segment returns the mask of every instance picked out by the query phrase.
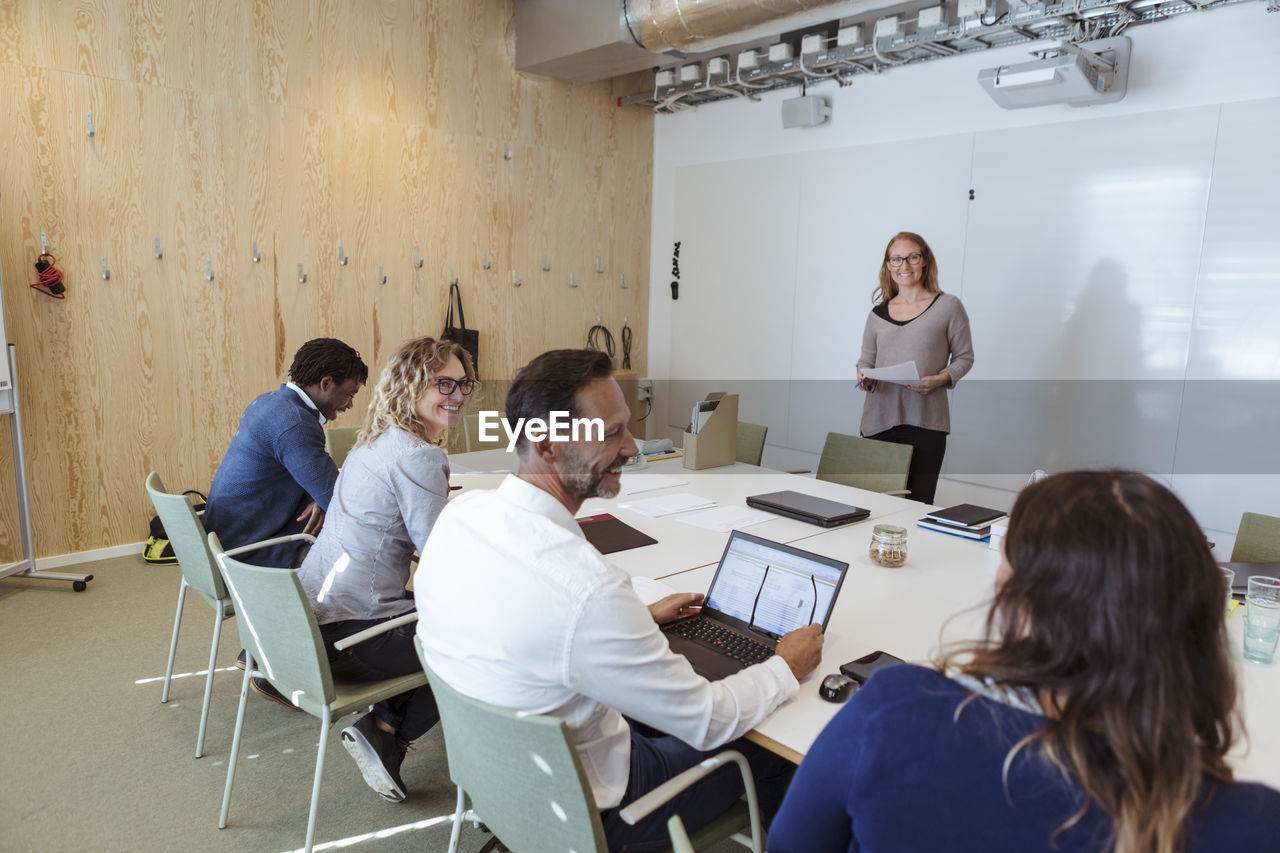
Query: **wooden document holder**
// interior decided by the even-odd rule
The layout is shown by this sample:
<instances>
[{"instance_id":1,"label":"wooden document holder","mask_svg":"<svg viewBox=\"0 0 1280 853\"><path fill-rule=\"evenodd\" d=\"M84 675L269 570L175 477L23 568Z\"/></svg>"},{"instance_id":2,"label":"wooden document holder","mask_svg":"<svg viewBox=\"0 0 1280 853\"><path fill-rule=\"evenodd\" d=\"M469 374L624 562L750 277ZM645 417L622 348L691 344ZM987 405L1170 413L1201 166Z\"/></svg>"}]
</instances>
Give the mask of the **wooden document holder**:
<instances>
[{"instance_id":1,"label":"wooden document holder","mask_svg":"<svg viewBox=\"0 0 1280 853\"><path fill-rule=\"evenodd\" d=\"M684 447L683 464L684 468L697 470L735 464L737 454L737 429L738 395L715 392L707 395L706 400L719 400L717 406L710 414L698 433L693 433L687 429L684 434Z\"/></svg>"}]
</instances>

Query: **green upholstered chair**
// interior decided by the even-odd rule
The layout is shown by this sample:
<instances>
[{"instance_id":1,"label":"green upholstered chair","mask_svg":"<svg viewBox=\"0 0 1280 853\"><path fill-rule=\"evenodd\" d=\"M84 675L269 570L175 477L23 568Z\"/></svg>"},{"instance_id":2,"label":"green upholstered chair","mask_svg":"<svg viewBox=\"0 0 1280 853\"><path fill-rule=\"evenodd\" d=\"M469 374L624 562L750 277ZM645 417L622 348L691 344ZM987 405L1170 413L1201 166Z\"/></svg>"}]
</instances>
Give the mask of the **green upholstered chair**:
<instances>
[{"instance_id":1,"label":"green upholstered chair","mask_svg":"<svg viewBox=\"0 0 1280 853\"><path fill-rule=\"evenodd\" d=\"M327 741L332 722L348 713L365 711L372 704L426 684L426 676L420 672L385 680L359 682L334 679L312 608L295 572L276 568L265 568L242 563L234 557L258 545L224 551L213 533L207 539L234 604L241 639L248 656L240 697L218 828L226 826L251 677L261 675L298 707L322 720L304 850L310 853L312 848ZM272 543L312 538L297 534L273 539ZM379 631L361 632L368 637ZM378 629L390 629L387 622Z\"/></svg>"},{"instance_id":2,"label":"green upholstered chair","mask_svg":"<svg viewBox=\"0 0 1280 853\"><path fill-rule=\"evenodd\" d=\"M736 458L738 462L760 466L768 429L766 426L738 421L737 426L737 449Z\"/></svg>"},{"instance_id":3,"label":"green upholstered chair","mask_svg":"<svg viewBox=\"0 0 1280 853\"><path fill-rule=\"evenodd\" d=\"M827 435L815 477L819 479L885 494L908 495L906 485L913 448L909 446L832 432Z\"/></svg>"},{"instance_id":4,"label":"green upholstered chair","mask_svg":"<svg viewBox=\"0 0 1280 853\"><path fill-rule=\"evenodd\" d=\"M456 853L463 820L480 820L514 852L575 850L584 853L607 850L602 822L566 724L557 717L521 713L489 704L459 693L427 666L420 637L414 639L439 710L444 733L450 777L458 787L457 807L448 852ZM729 812L695 835L695 842L705 846L752 825L759 826L754 787L748 774L750 804L739 802ZM692 782L677 786L673 783L700 769L702 764L661 786L666 796L655 796L658 790L624 809L623 820L636 805L648 806L631 816L638 820ZM473 810L466 810L469 796Z\"/></svg>"},{"instance_id":5,"label":"green upholstered chair","mask_svg":"<svg viewBox=\"0 0 1280 853\"><path fill-rule=\"evenodd\" d=\"M462 420L463 424L465 447L467 452L497 448L502 449L507 446L507 438L505 432L500 425L496 430L491 430L498 438L483 442L480 437L479 413L465 414ZM499 412L499 417L505 417L505 412Z\"/></svg>"},{"instance_id":6,"label":"green upholstered chair","mask_svg":"<svg viewBox=\"0 0 1280 853\"><path fill-rule=\"evenodd\" d=\"M355 443L361 427L334 427L325 430L326 450L340 469Z\"/></svg>"},{"instance_id":7,"label":"green upholstered chair","mask_svg":"<svg viewBox=\"0 0 1280 853\"><path fill-rule=\"evenodd\" d=\"M214 624L196 747L195 758L201 758L209 711L216 656L219 644L222 623L234 615L233 605L208 546L202 522L185 495L168 493L157 473L152 472L146 477L145 488L173 548L182 574L170 647L163 682L161 702L167 704L187 589L193 589L214 609Z\"/></svg>"},{"instance_id":8,"label":"green upholstered chair","mask_svg":"<svg viewBox=\"0 0 1280 853\"><path fill-rule=\"evenodd\" d=\"M1243 512L1231 556L1231 562L1269 562L1280 561L1280 517L1269 516L1250 512Z\"/></svg>"}]
</instances>

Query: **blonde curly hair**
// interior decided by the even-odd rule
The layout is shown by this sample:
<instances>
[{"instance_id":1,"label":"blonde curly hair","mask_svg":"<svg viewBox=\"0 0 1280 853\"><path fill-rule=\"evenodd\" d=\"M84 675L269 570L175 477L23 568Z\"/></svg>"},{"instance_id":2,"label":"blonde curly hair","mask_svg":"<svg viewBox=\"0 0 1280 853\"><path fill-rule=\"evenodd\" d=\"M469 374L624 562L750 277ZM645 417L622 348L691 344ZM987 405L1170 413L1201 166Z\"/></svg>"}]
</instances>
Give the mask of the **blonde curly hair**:
<instances>
[{"instance_id":1,"label":"blonde curly hair","mask_svg":"<svg viewBox=\"0 0 1280 853\"><path fill-rule=\"evenodd\" d=\"M443 435L434 439L428 435L427 427L418 416L416 410L417 403L428 384L434 381L435 374L447 364L451 356L457 357L468 379L474 380L475 373L469 354L457 342L437 340L428 336L406 341L390 356L374 390L364 425L359 434L356 445L370 444L391 427L398 427L430 443L442 443Z\"/></svg>"}]
</instances>

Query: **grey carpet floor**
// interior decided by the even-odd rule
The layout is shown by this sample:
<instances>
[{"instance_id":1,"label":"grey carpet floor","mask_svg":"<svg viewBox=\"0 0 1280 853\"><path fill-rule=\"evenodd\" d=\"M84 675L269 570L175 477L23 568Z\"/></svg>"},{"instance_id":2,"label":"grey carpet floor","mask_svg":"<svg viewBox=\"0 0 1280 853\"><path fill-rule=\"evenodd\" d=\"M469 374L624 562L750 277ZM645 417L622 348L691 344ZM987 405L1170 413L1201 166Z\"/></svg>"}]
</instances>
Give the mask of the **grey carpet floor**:
<instances>
[{"instance_id":1,"label":"grey carpet floor","mask_svg":"<svg viewBox=\"0 0 1280 853\"><path fill-rule=\"evenodd\" d=\"M294 851L303 846L320 721L250 694L228 828L216 829L242 676L232 665L240 646L234 620L224 622L203 759L193 758L204 680L214 613L194 592L188 592L175 668L169 703L158 702L180 577L178 567L156 567L132 555L77 567L96 576L85 592L74 592L69 583L10 577L0 581L0 851ZM449 781L443 740L438 727L414 744L401 771L410 795L404 803L388 804L369 789L340 743L339 730L356 718L348 715L330 731L315 850L394 851L445 851L456 792ZM459 850L475 853L489 836L467 823ZM732 853L744 848L725 841L715 853Z\"/></svg>"}]
</instances>

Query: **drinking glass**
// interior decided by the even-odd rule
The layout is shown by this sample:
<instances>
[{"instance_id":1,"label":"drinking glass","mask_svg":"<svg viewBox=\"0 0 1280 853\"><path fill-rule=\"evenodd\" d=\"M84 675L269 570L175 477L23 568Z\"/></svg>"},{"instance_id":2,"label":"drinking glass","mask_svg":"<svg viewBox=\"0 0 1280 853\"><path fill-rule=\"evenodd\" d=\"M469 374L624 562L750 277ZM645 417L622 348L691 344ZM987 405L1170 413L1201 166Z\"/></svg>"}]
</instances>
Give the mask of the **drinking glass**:
<instances>
[{"instance_id":1,"label":"drinking glass","mask_svg":"<svg viewBox=\"0 0 1280 853\"><path fill-rule=\"evenodd\" d=\"M1248 660L1266 664L1273 662L1278 640L1280 636L1280 579L1266 576L1250 576L1246 601L1246 613L1244 629L1244 657Z\"/></svg>"}]
</instances>

